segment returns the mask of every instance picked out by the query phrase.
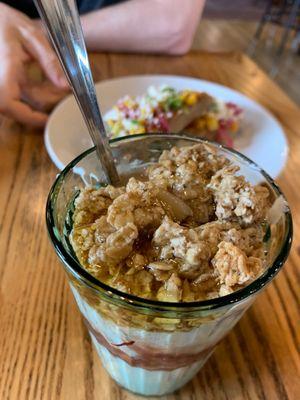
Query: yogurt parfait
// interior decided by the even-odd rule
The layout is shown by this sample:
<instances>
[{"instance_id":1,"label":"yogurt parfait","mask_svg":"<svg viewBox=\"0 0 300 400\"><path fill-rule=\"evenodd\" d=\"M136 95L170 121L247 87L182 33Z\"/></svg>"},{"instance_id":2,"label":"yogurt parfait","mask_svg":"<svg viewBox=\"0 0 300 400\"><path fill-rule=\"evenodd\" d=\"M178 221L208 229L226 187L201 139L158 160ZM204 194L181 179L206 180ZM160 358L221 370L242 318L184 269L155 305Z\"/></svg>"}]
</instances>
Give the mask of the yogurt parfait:
<instances>
[{"instance_id":1,"label":"yogurt parfait","mask_svg":"<svg viewBox=\"0 0 300 400\"><path fill-rule=\"evenodd\" d=\"M47 223L51 239L68 275L70 285L95 347L108 373L124 388L143 395L161 395L175 391L189 381L203 365L219 342L236 323L258 294L271 280L284 263L290 248L292 232L291 217L288 206L281 192L269 177L253 163L234 151L197 139L153 134L126 138L111 143L122 180L120 188L103 184L103 175L94 150L89 150L72 162L59 176L50 193L47 206Z\"/></svg>"}]
</instances>

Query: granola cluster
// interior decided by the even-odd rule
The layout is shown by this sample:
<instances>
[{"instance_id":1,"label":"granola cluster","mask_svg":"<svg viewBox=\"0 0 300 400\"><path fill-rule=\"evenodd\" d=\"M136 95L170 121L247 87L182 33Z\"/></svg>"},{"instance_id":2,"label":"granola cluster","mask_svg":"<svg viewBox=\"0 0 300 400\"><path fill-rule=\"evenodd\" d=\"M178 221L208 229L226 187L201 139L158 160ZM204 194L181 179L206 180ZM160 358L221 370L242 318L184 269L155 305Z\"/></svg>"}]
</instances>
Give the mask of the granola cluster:
<instances>
[{"instance_id":1,"label":"granola cluster","mask_svg":"<svg viewBox=\"0 0 300 400\"><path fill-rule=\"evenodd\" d=\"M75 210L73 216L73 230L70 238L77 257L86 270L98 279L119 290L145 298L163 301L184 302L203 300L228 294L245 286L258 277L264 271L266 254L264 243L266 213L270 206L268 189L263 186L252 186L244 177L238 174L238 167L231 164L228 160L206 145L199 144L191 147L174 148L163 152L158 162L147 169L142 179L130 178L125 187L117 188L110 186L97 189L89 187L82 190L75 201Z\"/></svg>"}]
</instances>

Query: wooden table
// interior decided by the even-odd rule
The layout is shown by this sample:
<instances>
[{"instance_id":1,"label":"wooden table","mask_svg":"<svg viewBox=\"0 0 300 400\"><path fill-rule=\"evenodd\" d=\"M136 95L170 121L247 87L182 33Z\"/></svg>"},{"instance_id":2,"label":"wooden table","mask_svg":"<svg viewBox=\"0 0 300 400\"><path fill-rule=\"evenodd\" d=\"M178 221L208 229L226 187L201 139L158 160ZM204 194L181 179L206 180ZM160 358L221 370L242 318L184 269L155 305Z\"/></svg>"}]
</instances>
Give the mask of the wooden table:
<instances>
[{"instance_id":1,"label":"wooden table","mask_svg":"<svg viewBox=\"0 0 300 400\"><path fill-rule=\"evenodd\" d=\"M64 273L47 237L44 214L47 194L57 172L47 155L44 147L42 134L6 121L0 127L0 248L1 257L0 274L0 400L48 400L53 399L76 400L129 400L137 397L121 389L108 377L91 345L90 340L67 284ZM250 399L279 399L300 399L300 361L299 357L300 331L299 306L300 272L300 119L299 108L252 61L242 54L230 53L222 54L192 53L184 57L175 58L146 56L97 54L91 58L97 79L105 79L129 74L158 73L186 75L218 82L238 90L266 106L283 125L290 144L290 158L282 175L278 181L290 203L294 218L295 231L293 249L284 269L246 314L234 329L220 344L214 354L196 377L177 393L164 399Z\"/></svg>"}]
</instances>

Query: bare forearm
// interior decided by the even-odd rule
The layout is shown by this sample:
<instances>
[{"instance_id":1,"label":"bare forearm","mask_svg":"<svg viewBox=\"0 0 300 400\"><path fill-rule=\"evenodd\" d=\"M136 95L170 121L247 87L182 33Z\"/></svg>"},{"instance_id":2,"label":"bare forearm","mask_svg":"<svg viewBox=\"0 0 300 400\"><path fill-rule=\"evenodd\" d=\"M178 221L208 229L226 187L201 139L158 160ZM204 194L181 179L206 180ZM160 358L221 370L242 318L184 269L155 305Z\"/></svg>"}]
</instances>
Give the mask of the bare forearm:
<instances>
[{"instance_id":1,"label":"bare forearm","mask_svg":"<svg viewBox=\"0 0 300 400\"><path fill-rule=\"evenodd\" d=\"M201 15L205 0L131 0L115 6L105 8L86 15L81 18L84 33L87 46L90 50L97 50L151 52L177 54L183 53L189 49L199 18Z\"/></svg>"}]
</instances>

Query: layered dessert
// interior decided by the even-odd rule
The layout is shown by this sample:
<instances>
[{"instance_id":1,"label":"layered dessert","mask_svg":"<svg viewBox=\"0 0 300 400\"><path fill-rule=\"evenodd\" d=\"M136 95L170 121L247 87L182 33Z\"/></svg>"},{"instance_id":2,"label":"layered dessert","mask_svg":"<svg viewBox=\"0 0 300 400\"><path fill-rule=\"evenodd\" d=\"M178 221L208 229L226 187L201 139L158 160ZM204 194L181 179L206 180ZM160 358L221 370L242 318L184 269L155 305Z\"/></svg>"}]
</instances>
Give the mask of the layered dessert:
<instances>
[{"instance_id":1,"label":"layered dessert","mask_svg":"<svg viewBox=\"0 0 300 400\"><path fill-rule=\"evenodd\" d=\"M162 85L158 87L150 86L145 95L135 97L127 95L120 99L106 114L104 118L108 127L108 131L111 138L116 138L131 135L146 133L177 133L184 132L192 135L217 141L232 148L235 135L239 132L243 115L243 110L237 105L232 102L225 102L206 93L188 89L184 90L177 90L174 88L166 85Z\"/></svg>"},{"instance_id":2,"label":"layered dessert","mask_svg":"<svg viewBox=\"0 0 300 400\"><path fill-rule=\"evenodd\" d=\"M263 185L252 185L239 171L239 167L217 152L213 147L202 144L187 147L175 147L162 153L158 161L141 171L138 176L131 177L123 187L88 187L81 189L74 201L72 215L72 230L69 237L74 253L83 268L92 276L110 288L119 290L120 296L132 295L120 305L100 297L72 278L71 286L96 348L106 369L117 382L131 391L146 395L160 395L176 390L189 380L199 370L223 336L230 330L253 301L255 296L249 296L237 303L226 303L215 310L209 306L200 313L184 313L184 308L177 310L179 306L207 300L221 298L242 289L263 274L268 265L272 246L270 238L276 229L270 220L270 210L273 199L267 187ZM131 305L138 304L140 298L152 302L149 308ZM164 304L172 304L175 311L165 311Z\"/></svg>"},{"instance_id":3,"label":"layered dessert","mask_svg":"<svg viewBox=\"0 0 300 400\"><path fill-rule=\"evenodd\" d=\"M268 188L259 185L253 186L242 176L237 174L238 168L203 144L191 147L173 148L169 151L164 151L158 162L149 167L139 178L131 177L126 186L117 188L110 186L99 188L88 187L81 191L75 202L71 242L79 261L87 271L101 281L123 292L153 300L179 302L204 300L228 294L243 287L260 275L264 269L267 252L263 239L266 232L266 212L270 208Z\"/></svg>"}]
</instances>

